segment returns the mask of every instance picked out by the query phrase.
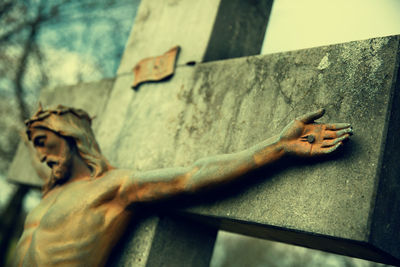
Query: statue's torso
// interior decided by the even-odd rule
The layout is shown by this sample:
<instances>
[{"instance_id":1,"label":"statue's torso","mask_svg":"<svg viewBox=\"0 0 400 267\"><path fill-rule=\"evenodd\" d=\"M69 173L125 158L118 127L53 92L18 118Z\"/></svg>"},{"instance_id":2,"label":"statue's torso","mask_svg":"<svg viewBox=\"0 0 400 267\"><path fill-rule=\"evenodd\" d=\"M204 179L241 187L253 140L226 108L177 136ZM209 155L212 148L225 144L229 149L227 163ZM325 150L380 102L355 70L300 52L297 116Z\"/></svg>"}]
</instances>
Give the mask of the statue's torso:
<instances>
[{"instance_id":1,"label":"statue's torso","mask_svg":"<svg viewBox=\"0 0 400 267\"><path fill-rule=\"evenodd\" d=\"M26 266L98 266L104 264L112 247L125 229L131 213L126 211L117 197L119 181L127 172L115 170L108 173L104 177L93 180L84 180L71 183L53 189L28 216L25 223L24 231L17 248L17 261L19 265Z\"/></svg>"}]
</instances>

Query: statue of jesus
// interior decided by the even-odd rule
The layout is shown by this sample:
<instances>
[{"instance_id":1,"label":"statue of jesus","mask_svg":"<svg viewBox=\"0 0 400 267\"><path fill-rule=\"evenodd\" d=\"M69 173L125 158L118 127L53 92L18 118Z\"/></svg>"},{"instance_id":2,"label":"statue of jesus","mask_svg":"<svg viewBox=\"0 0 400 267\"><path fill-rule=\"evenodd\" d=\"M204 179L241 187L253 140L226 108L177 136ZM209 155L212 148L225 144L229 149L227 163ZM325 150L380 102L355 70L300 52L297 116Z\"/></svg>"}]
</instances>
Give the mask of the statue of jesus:
<instances>
[{"instance_id":1,"label":"statue of jesus","mask_svg":"<svg viewBox=\"0 0 400 267\"><path fill-rule=\"evenodd\" d=\"M104 266L113 247L123 234L131 217L135 212L135 207L138 203L161 201L178 195L195 193L210 188L217 187L239 178L250 171L285 159L286 154L302 157L316 157L336 151L352 133L352 128L348 123L325 124L313 122L324 115L323 109L305 115L296 119L286 126L281 133L247 149L233 154L218 155L200 159L189 166L169 168L143 172L121 169L111 166L107 160L101 153L91 128L91 119L85 111L60 105L55 108L44 110L40 108L31 119L26 122L28 138L32 143L41 161L46 163L51 169L51 174L43 186L43 196L39 205L28 214L22 236L18 242L15 262L15 266Z\"/></svg>"}]
</instances>

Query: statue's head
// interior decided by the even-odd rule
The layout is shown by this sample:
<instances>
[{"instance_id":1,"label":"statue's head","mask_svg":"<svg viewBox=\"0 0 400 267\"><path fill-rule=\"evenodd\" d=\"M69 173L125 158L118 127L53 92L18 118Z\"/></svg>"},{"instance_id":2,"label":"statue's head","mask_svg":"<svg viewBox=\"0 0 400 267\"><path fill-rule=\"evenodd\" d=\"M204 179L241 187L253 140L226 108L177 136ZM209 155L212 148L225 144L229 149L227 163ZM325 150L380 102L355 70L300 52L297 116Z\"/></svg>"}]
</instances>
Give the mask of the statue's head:
<instances>
[{"instance_id":1,"label":"statue's head","mask_svg":"<svg viewBox=\"0 0 400 267\"><path fill-rule=\"evenodd\" d=\"M45 194L56 185L68 179L71 172L72 157L75 153L80 156L90 169L92 177L96 178L100 176L109 169L109 164L103 155L102 155L91 128L91 119L85 111L78 109L58 105L57 107L45 110L40 106L38 111L28 120L25 123L27 128L26 132L29 140L31 140L42 162L46 162L48 166L53 170L50 178L45 184L43 188Z\"/></svg>"}]
</instances>

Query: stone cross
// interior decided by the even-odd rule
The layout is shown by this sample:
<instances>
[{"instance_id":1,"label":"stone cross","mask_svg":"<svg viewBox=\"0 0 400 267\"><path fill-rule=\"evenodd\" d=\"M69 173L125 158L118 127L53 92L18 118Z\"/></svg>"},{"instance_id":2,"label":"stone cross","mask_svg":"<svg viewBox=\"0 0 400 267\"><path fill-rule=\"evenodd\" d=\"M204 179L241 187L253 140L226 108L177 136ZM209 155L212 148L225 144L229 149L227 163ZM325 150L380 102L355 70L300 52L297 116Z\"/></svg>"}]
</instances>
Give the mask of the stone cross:
<instances>
[{"instance_id":1,"label":"stone cross","mask_svg":"<svg viewBox=\"0 0 400 267\"><path fill-rule=\"evenodd\" d=\"M316 162L295 162L250 174L244 181L221 193L202 195L191 203L173 203L157 207L158 217L151 212L144 214L141 223L132 225L132 229L114 251L110 265L129 266L208 266L217 230L221 229L249 235L391 264L399 264L400 254L399 243L400 201L398 192L400 176L398 132L400 112L394 108L399 102L399 37L395 36L264 56L252 56L260 52L272 1L208 0L201 1L153 0L142 1L116 77L112 85L105 86L110 91L106 103L92 108L99 116L95 132L103 152L113 165L123 168L146 170L171 166L185 166L204 156L238 151L278 133L281 128L298 115L324 106L327 110L326 121L347 121L354 126L355 134L340 156L335 156ZM167 81L141 85L138 91L131 90L133 66L143 58L160 55L176 45L181 46L175 75ZM20 177L16 163L12 165L9 177Z\"/></svg>"}]
</instances>

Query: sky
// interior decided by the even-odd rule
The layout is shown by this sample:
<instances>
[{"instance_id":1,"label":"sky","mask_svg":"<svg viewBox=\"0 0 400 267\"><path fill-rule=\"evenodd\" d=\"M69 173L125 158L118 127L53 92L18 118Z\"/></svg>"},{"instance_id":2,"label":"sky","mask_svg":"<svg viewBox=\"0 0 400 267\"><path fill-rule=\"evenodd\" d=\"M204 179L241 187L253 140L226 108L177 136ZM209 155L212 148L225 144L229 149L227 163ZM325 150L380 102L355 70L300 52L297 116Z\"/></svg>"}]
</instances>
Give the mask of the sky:
<instances>
[{"instance_id":1,"label":"sky","mask_svg":"<svg viewBox=\"0 0 400 267\"><path fill-rule=\"evenodd\" d=\"M400 0L275 0L267 29L261 54L266 54L300 49L358 40L369 39L369 38L400 34Z\"/></svg>"}]
</instances>

